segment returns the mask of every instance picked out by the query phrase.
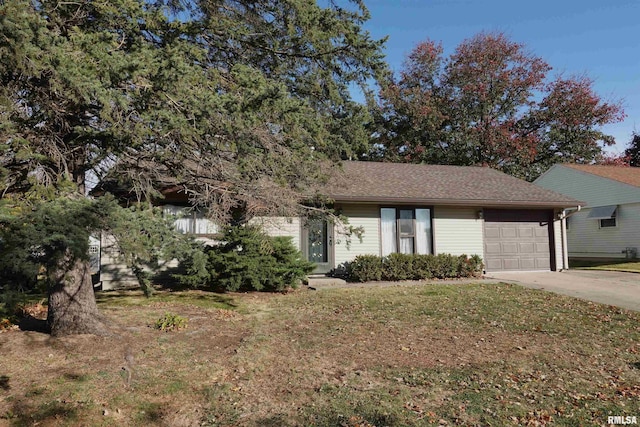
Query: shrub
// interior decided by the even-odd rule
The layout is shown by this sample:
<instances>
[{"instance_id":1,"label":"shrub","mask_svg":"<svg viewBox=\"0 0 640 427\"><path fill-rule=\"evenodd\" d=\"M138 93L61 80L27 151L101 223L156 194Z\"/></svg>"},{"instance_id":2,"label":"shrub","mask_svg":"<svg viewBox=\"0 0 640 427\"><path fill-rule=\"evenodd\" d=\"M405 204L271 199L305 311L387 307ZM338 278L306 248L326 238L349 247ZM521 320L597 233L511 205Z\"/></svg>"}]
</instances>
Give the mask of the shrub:
<instances>
[{"instance_id":1,"label":"shrub","mask_svg":"<svg viewBox=\"0 0 640 427\"><path fill-rule=\"evenodd\" d=\"M182 285L200 286L205 285L217 290L234 291L242 290L247 291L255 290L262 291L283 291L296 286L308 274L313 270L314 264L302 259L302 254L296 249L289 237L272 237L263 232L259 226L246 225L225 228L220 245L206 247L204 252L207 256L203 258L197 251L180 263L185 274L176 277Z\"/></svg>"},{"instance_id":2,"label":"shrub","mask_svg":"<svg viewBox=\"0 0 640 427\"><path fill-rule=\"evenodd\" d=\"M424 255L421 254L413 256L412 271L412 275L411 279L416 280L429 279L434 276L434 272L436 268L436 258L432 255Z\"/></svg>"},{"instance_id":3,"label":"shrub","mask_svg":"<svg viewBox=\"0 0 640 427\"><path fill-rule=\"evenodd\" d=\"M352 262L346 263L346 280L356 282L377 281L382 280L383 274L383 263L381 257L373 255L358 255Z\"/></svg>"},{"instance_id":4,"label":"shrub","mask_svg":"<svg viewBox=\"0 0 640 427\"><path fill-rule=\"evenodd\" d=\"M189 320L179 315L166 313L155 322L154 327L162 331L178 330L186 328Z\"/></svg>"},{"instance_id":5,"label":"shrub","mask_svg":"<svg viewBox=\"0 0 640 427\"><path fill-rule=\"evenodd\" d=\"M381 257L373 255L359 255L351 262L345 264L345 279L354 282L385 280L393 281L410 279L417 280L436 278L445 279L467 277L477 277L481 274L483 265L481 258L477 255L468 258L466 255L456 256L449 254L427 255L418 255L393 253L386 257Z\"/></svg>"},{"instance_id":6,"label":"shrub","mask_svg":"<svg viewBox=\"0 0 640 427\"><path fill-rule=\"evenodd\" d=\"M484 265L480 256L476 255L469 257L466 255L461 255L459 258L459 277L479 277L482 273Z\"/></svg>"},{"instance_id":7,"label":"shrub","mask_svg":"<svg viewBox=\"0 0 640 427\"><path fill-rule=\"evenodd\" d=\"M383 279L391 281L413 279L412 266L414 257L413 255L398 253L393 253L383 259Z\"/></svg>"},{"instance_id":8,"label":"shrub","mask_svg":"<svg viewBox=\"0 0 640 427\"><path fill-rule=\"evenodd\" d=\"M436 268L433 275L434 277L442 279L459 277L458 272L459 274L458 264L459 266L459 258L450 254L439 254L434 257L436 257L435 266Z\"/></svg>"}]
</instances>

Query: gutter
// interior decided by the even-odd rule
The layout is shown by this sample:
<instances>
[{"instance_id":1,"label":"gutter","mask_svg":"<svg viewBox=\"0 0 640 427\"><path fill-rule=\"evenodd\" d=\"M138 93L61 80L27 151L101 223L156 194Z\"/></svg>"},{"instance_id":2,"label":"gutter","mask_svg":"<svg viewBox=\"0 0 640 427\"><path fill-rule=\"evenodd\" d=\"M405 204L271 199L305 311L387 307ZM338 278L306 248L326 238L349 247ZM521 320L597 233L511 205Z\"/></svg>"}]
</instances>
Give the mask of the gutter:
<instances>
[{"instance_id":1,"label":"gutter","mask_svg":"<svg viewBox=\"0 0 640 427\"><path fill-rule=\"evenodd\" d=\"M373 197L334 195L327 194L326 196L336 202L354 202L366 204L374 204L387 203L391 204L434 205L463 206L480 206L490 208L496 207L549 208L561 208L565 209L569 206L575 205L576 201L557 202L551 201L511 200L463 199L465 200L443 198L439 199L429 198L384 197Z\"/></svg>"}]
</instances>

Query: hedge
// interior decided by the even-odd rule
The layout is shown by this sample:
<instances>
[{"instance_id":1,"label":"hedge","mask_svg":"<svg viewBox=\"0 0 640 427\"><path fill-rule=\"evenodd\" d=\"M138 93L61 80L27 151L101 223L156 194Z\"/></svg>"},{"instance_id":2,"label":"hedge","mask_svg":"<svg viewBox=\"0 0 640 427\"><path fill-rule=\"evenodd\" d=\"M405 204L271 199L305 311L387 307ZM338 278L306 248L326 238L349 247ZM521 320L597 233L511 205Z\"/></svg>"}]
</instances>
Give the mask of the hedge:
<instances>
[{"instance_id":1,"label":"hedge","mask_svg":"<svg viewBox=\"0 0 640 427\"><path fill-rule=\"evenodd\" d=\"M356 257L354 261L345 263L342 269L342 275L347 281L354 282L381 281L420 280L434 278L442 279L478 277L482 274L483 266L481 257L477 255L470 256L464 255L456 256L449 254L423 255L393 253L385 257L370 255L361 255Z\"/></svg>"}]
</instances>

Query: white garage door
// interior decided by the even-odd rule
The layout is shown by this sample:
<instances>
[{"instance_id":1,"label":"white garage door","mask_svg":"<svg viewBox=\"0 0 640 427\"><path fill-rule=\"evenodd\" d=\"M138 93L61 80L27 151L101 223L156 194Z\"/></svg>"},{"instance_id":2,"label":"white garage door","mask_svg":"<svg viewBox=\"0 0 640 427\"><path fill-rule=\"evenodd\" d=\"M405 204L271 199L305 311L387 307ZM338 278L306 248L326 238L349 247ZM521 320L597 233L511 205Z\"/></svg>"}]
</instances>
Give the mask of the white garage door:
<instances>
[{"instance_id":1,"label":"white garage door","mask_svg":"<svg viewBox=\"0 0 640 427\"><path fill-rule=\"evenodd\" d=\"M484 246L486 271L520 271L551 270L551 249L550 240L552 211L544 210L484 210Z\"/></svg>"}]
</instances>

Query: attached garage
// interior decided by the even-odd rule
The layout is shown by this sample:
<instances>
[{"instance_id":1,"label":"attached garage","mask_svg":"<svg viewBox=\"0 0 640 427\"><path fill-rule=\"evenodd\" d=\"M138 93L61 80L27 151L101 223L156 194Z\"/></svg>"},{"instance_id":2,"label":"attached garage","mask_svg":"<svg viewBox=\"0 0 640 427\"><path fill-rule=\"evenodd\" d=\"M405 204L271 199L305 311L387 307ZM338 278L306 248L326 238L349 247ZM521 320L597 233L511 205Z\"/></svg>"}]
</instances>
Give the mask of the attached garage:
<instances>
[{"instance_id":1,"label":"attached garage","mask_svg":"<svg viewBox=\"0 0 640 427\"><path fill-rule=\"evenodd\" d=\"M487 271L523 271L550 270L555 269L553 244L553 210L484 210L484 241L485 263Z\"/></svg>"}]
</instances>

